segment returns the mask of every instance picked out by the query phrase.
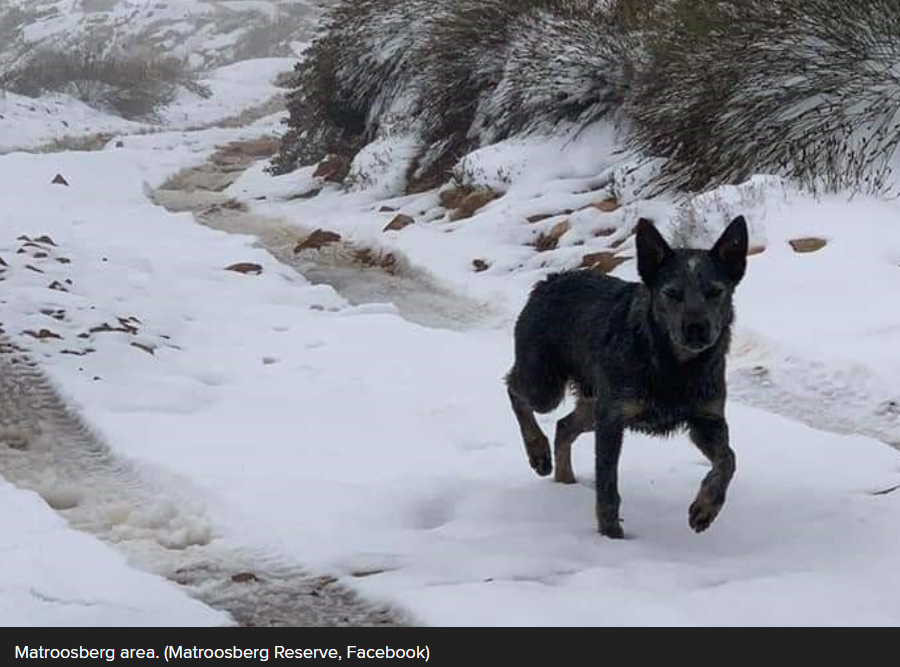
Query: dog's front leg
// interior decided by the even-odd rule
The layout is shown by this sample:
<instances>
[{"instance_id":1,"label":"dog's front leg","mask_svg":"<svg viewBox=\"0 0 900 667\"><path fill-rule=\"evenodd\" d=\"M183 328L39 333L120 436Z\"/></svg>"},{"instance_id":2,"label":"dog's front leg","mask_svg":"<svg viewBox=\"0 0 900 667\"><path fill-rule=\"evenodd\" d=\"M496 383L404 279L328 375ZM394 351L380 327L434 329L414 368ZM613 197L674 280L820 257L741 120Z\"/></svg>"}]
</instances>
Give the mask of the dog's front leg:
<instances>
[{"instance_id":1,"label":"dog's front leg","mask_svg":"<svg viewBox=\"0 0 900 667\"><path fill-rule=\"evenodd\" d=\"M621 525L619 513L621 501L618 490L618 467L624 435L624 423L622 415L609 400L602 400L597 403L595 434L596 494L596 510L599 532L604 536L615 539L624 539L624 534Z\"/></svg>"},{"instance_id":2,"label":"dog's front leg","mask_svg":"<svg viewBox=\"0 0 900 667\"><path fill-rule=\"evenodd\" d=\"M736 469L736 457L729 444L729 431L725 416L703 415L689 421L691 439L712 464L712 469L704 479L699 492L689 511L689 522L692 529L699 534L708 530L719 514L725 503L727 491Z\"/></svg>"}]
</instances>

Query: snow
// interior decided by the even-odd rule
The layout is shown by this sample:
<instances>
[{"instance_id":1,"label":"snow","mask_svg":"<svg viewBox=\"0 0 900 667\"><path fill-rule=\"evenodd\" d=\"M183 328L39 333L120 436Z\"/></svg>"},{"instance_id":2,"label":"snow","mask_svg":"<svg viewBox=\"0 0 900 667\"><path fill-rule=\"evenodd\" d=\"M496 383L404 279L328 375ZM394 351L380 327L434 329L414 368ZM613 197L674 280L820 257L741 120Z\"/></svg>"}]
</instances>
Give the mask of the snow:
<instances>
[{"instance_id":1,"label":"snow","mask_svg":"<svg viewBox=\"0 0 900 667\"><path fill-rule=\"evenodd\" d=\"M56 94L33 99L0 90L0 154L17 151L45 149L55 143L71 150L78 150L77 139L92 135L146 134L172 130L208 127L239 116L244 112L262 106L284 92L274 85L278 75L291 70L295 61L287 58L260 58L218 68L199 79L198 83L208 89L210 95L202 97L182 88L176 99L159 113L159 117L152 122L133 122L92 108L69 96ZM100 136L98 148L104 144Z\"/></svg>"},{"instance_id":2,"label":"snow","mask_svg":"<svg viewBox=\"0 0 900 667\"><path fill-rule=\"evenodd\" d=\"M132 132L140 129L141 125L94 109L66 95L48 95L38 99L27 97L0 90L0 154L36 148L70 137L83 137L91 134Z\"/></svg>"},{"instance_id":3,"label":"snow","mask_svg":"<svg viewBox=\"0 0 900 667\"><path fill-rule=\"evenodd\" d=\"M68 527L64 519L54 514L37 495L17 490L0 478L0 502L4 509L0 525L0 556L4 565L0 572L0 624L7 627L61 626L203 626L228 624L228 619L186 596L173 585L159 578L132 570L122 557L93 539Z\"/></svg>"},{"instance_id":4,"label":"snow","mask_svg":"<svg viewBox=\"0 0 900 667\"><path fill-rule=\"evenodd\" d=\"M215 124L268 101L281 92L274 84L278 75L291 71L296 61L288 58L260 58L218 68L198 82L210 91L209 97L201 97L183 89L179 97L161 113L160 124L169 129Z\"/></svg>"},{"instance_id":5,"label":"snow","mask_svg":"<svg viewBox=\"0 0 900 667\"><path fill-rule=\"evenodd\" d=\"M85 45L103 48L140 46L147 49L186 59L198 69L208 69L231 63L238 59L271 55L291 55L289 44L293 41L305 42L309 39L321 2L313 3L302 0L264 0L242 1L200 0L115 0L103 3L73 2L69 0L49 0L39 3L28 0L4 0L0 17L6 12L22 12L11 16L19 20L7 28L4 43L0 45L0 66L21 61L36 49L48 48L66 50ZM266 35L269 39L260 39L260 34Z\"/></svg>"},{"instance_id":6,"label":"snow","mask_svg":"<svg viewBox=\"0 0 900 667\"><path fill-rule=\"evenodd\" d=\"M5 261L3 319L6 332L29 347L54 380L122 456L148 468L168 471L193 486L222 541L265 548L277 557L333 575L375 598L396 601L426 623L440 625L896 625L900 620L897 516L900 494L873 495L900 484L898 451L866 436L833 434L804 425L819 415L777 415L750 405L766 402L766 386L744 391L728 410L739 470L724 514L709 533L698 537L687 527L687 510L707 466L684 436L666 442L629 434L620 475L627 540L618 544L598 538L594 527L590 437L574 448L579 486L565 488L532 476L501 383L512 359L511 325L531 283L549 270L578 266L582 256L622 239L621 254L634 255L626 233L641 214L668 224L676 219L676 202L637 200L609 214L585 207L616 190L632 202L610 139L594 152L604 127L565 143L510 147L505 194L467 221L449 222L433 193L389 199L390 173L376 189L345 193L330 185L311 200L289 200L315 183L307 171L273 180L254 167L224 193L252 206L254 224L296 241L315 227L341 232L349 242L395 252L409 263L409 279L435 284L492 313L474 326L453 330L416 325L385 304L352 304L330 287L313 285L243 235L215 231L149 203L146 192L183 167L202 163L217 144L271 130L272 118L254 128L154 134L124 139L125 147L97 152L0 156L0 255ZM736 204L744 205L764 254L754 257L738 298L739 329L732 364L737 371L765 366L777 389L816 404L829 379L854 396L860 430L880 402L893 395L900 318L889 306L900 285L900 239L892 230L899 204L871 199L813 198L787 190L776 198L763 187L759 196L723 193L721 224ZM538 253L526 244L567 216L574 225L555 252ZM17 252L19 235L50 235L56 244L44 259ZM395 214L378 212L386 204L415 216L418 223L397 234L381 231ZM829 240L824 251L798 256L786 242L810 234ZM139 333L82 333L121 317L140 321ZM262 265L259 277L224 270L238 261ZM35 341L23 331L49 327L62 338ZM494 153L483 160L492 174L504 161ZM474 258L490 260L488 272L472 272ZM72 187L51 186L54 174L63 173ZM540 212L554 217L530 225L524 218ZM96 351L82 357L59 352L90 347ZM68 292L47 289L48 283L68 281ZM41 313L65 309L62 323ZM634 279L633 261L616 273ZM800 399L779 411L807 405Z\"/></svg>"},{"instance_id":7,"label":"snow","mask_svg":"<svg viewBox=\"0 0 900 667\"><path fill-rule=\"evenodd\" d=\"M665 197L645 199L640 189L646 169L621 151L622 136L608 124L501 142L467 155L454 170L457 183L492 188L501 195L467 220L451 220L436 191L404 196L404 177L419 146L417 137L388 128L354 160L348 189L316 180L311 167L273 179L259 161L223 190L177 193L183 202L244 205L205 227L188 212L173 213L152 202L153 191L185 168L198 167L229 142L269 137L281 131L276 78L293 67L292 58L259 58L226 65L261 25L277 29L275 53L299 53L309 36L308 25L288 34L285 13L308 10L307 4L277 0L118 0L108 12L50 0L47 18L30 21L0 49L0 66L39 45L64 46L112 28L118 40L140 38L190 60L211 96L184 91L152 122L125 122L60 94L34 99L0 91L0 314L4 335L30 351L58 389L155 496L57 515L49 506L76 505L91 494L57 481L55 456L16 487L0 477L0 625L223 625L233 622L160 576L212 543L216 554L265 554L265 562L334 577L372 600L396 604L431 625L790 625L897 625L900 621L899 533L900 489L900 316L892 306L900 289L900 202L869 197L813 196L768 175L684 201ZM625 542L603 540L595 533L592 438L584 435L573 451L579 484L567 488L533 476L501 381L512 360L512 325L533 283L549 272L580 267L586 254L605 252L626 260L614 275L636 280L632 227L647 216L681 244L706 248L735 215L747 216L756 253L737 295L738 320L730 363L728 418L739 469L723 513L709 532L697 537L687 526L687 510L709 465L684 436L666 441L628 434L620 474ZM316 228L340 233L338 248L294 256L293 247ZM358 267L358 252L393 258L393 274ZM97 476L96 498L125 498L128 485ZM827 242L817 253L797 254L790 243L808 237ZM537 240L564 228L556 249L538 253ZM416 220L401 232L384 229L399 212ZM248 261L262 267L260 276L227 270ZM563 409L539 420L549 436ZM26 0L8 0L9 8L30 9ZM70 185L51 184L60 173Z\"/></svg>"}]
</instances>

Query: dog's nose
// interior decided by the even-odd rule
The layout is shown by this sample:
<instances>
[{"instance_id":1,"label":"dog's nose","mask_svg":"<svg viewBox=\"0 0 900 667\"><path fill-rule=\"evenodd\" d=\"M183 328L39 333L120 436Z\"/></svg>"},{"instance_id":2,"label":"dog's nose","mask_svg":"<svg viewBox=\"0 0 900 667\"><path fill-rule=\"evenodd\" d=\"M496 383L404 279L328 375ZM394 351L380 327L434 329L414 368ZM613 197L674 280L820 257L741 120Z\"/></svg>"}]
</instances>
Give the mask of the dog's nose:
<instances>
[{"instance_id":1,"label":"dog's nose","mask_svg":"<svg viewBox=\"0 0 900 667\"><path fill-rule=\"evenodd\" d=\"M704 346L709 344L710 340L710 327L708 322L699 321L687 323L684 329L685 342L689 345L694 346Z\"/></svg>"}]
</instances>

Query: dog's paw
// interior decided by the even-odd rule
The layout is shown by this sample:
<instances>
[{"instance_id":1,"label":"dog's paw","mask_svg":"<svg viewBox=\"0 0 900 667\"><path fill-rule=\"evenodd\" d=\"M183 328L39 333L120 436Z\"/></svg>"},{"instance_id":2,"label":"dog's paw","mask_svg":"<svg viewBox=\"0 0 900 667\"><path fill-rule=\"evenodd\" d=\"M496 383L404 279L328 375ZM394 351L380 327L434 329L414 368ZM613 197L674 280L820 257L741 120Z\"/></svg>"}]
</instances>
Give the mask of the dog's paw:
<instances>
[{"instance_id":1,"label":"dog's paw","mask_svg":"<svg viewBox=\"0 0 900 667\"><path fill-rule=\"evenodd\" d=\"M611 511L599 504L596 509L598 525L598 530L601 535L610 539L621 540L625 538L624 531L617 511Z\"/></svg>"},{"instance_id":2,"label":"dog's paw","mask_svg":"<svg viewBox=\"0 0 900 667\"><path fill-rule=\"evenodd\" d=\"M709 529L716 519L724 506L724 502L716 502L702 492L691 506L689 512L689 523L691 528L698 534L705 532Z\"/></svg>"},{"instance_id":3,"label":"dog's paw","mask_svg":"<svg viewBox=\"0 0 900 667\"><path fill-rule=\"evenodd\" d=\"M617 521L599 525L599 531L601 535L607 538L617 540L621 540L625 539L625 534L620 522Z\"/></svg>"},{"instance_id":4,"label":"dog's paw","mask_svg":"<svg viewBox=\"0 0 900 667\"><path fill-rule=\"evenodd\" d=\"M553 471L552 459L550 454L549 447L547 451L534 454L529 456L529 461L532 468L540 477L548 477Z\"/></svg>"}]
</instances>

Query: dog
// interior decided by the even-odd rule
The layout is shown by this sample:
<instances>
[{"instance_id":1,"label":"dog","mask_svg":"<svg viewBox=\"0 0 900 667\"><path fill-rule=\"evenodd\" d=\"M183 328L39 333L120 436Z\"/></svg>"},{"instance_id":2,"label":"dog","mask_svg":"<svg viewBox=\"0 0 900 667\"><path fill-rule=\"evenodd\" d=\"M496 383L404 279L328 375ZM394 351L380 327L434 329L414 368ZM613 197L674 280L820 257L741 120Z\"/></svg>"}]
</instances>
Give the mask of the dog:
<instances>
[{"instance_id":1,"label":"dog","mask_svg":"<svg viewBox=\"0 0 900 667\"><path fill-rule=\"evenodd\" d=\"M730 446L726 415L726 360L734 317L733 294L746 272L749 230L743 216L734 219L710 250L672 249L651 221L641 218L636 227L637 267L642 282L629 282L590 271L579 270L553 274L535 286L515 325L515 362L505 381L531 467L542 477L554 471L548 439L537 424L534 413L548 414L559 406L569 386L577 394L576 408L557 423L554 447L555 481L566 484L576 483L571 462L571 445L583 433L595 430L596 512L599 532L608 538L623 539L617 476L625 429L666 437L686 428L692 441L713 465L689 510L689 525L697 534L707 531L719 515L736 468L736 457Z\"/></svg>"}]
</instances>

